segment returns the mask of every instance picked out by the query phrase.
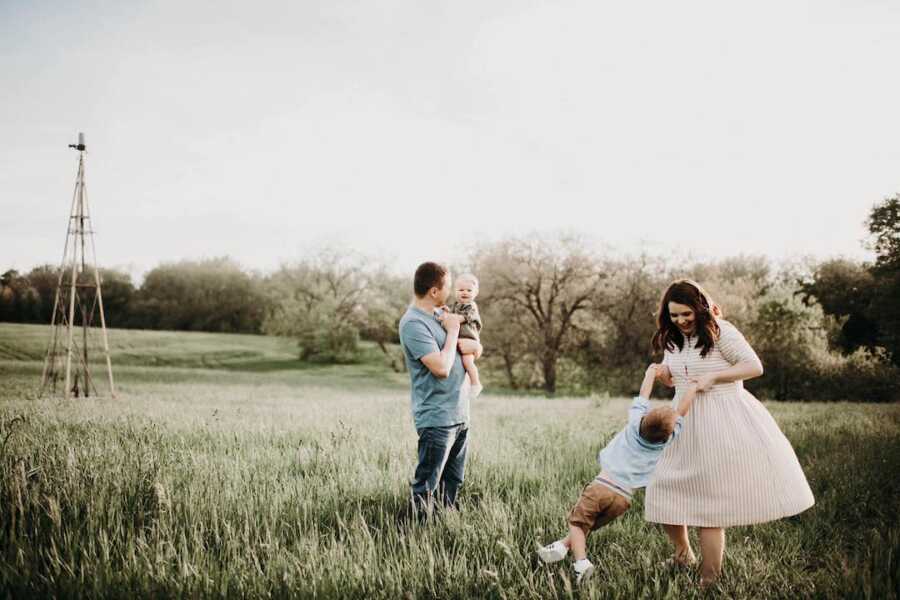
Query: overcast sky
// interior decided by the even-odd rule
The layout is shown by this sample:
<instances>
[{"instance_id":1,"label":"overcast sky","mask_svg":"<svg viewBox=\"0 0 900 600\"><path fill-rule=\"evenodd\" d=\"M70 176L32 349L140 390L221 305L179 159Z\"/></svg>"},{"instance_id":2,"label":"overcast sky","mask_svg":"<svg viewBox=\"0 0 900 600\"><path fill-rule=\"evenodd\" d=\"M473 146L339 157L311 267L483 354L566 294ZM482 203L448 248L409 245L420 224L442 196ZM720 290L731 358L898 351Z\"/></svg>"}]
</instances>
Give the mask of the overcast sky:
<instances>
[{"instance_id":1,"label":"overcast sky","mask_svg":"<svg viewBox=\"0 0 900 600\"><path fill-rule=\"evenodd\" d=\"M60 261L78 154L66 147L83 130L88 138L87 179L100 262L141 272L163 261L229 255L251 268L270 269L320 243L340 244L387 258L397 269L411 269L423 259L456 259L474 242L517 232L575 229L626 250L717 255L766 254L778 259L800 255L865 257L863 221L873 204L900 191L900 3L891 0L702 2L360 1L209 2L203 1L54 2L1 0L0 10L0 221L2 269Z\"/></svg>"}]
</instances>

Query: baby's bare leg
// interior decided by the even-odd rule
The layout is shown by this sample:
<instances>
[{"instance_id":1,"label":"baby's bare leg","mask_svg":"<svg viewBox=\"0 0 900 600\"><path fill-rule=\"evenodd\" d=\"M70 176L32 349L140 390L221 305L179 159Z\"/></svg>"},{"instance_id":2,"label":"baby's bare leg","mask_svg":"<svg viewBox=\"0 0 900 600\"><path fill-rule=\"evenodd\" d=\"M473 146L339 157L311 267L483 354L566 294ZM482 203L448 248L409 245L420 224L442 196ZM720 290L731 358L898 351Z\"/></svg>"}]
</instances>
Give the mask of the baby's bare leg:
<instances>
[{"instance_id":1,"label":"baby's bare leg","mask_svg":"<svg viewBox=\"0 0 900 600\"><path fill-rule=\"evenodd\" d=\"M481 385L478 369L475 362L475 358L474 354L462 354L462 361L465 371L469 375L470 381L473 386Z\"/></svg>"}]
</instances>

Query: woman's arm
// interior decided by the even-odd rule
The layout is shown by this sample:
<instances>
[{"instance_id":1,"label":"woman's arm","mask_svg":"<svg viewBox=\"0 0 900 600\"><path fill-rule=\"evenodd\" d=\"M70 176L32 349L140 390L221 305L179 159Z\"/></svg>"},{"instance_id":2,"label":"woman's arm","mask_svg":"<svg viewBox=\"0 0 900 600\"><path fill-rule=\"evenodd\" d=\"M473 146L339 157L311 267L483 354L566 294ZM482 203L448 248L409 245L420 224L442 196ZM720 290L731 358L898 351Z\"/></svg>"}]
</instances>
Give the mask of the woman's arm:
<instances>
[{"instance_id":1,"label":"woman's arm","mask_svg":"<svg viewBox=\"0 0 900 600\"><path fill-rule=\"evenodd\" d=\"M750 361L740 362L722 371L708 374L694 380L697 385L697 392L703 392L708 391L712 386L718 384L731 383L737 381L751 379L763 375L763 368L760 362L758 361Z\"/></svg>"},{"instance_id":2,"label":"woman's arm","mask_svg":"<svg viewBox=\"0 0 900 600\"><path fill-rule=\"evenodd\" d=\"M706 391L715 384L729 383L741 380L746 380L761 376L764 372L762 364L757 355L741 333L731 324L725 321L720 321L721 333L720 338L716 343L722 355L732 366L719 372L711 373L697 379L698 391Z\"/></svg>"}]
</instances>

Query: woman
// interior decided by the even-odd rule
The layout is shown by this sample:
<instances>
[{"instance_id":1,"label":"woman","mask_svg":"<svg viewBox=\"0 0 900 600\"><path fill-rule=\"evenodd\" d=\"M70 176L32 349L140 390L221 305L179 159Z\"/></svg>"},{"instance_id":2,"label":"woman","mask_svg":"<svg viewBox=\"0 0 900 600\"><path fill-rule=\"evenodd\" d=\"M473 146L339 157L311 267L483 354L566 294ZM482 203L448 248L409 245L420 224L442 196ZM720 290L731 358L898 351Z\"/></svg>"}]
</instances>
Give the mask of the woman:
<instances>
[{"instance_id":1,"label":"woman","mask_svg":"<svg viewBox=\"0 0 900 600\"><path fill-rule=\"evenodd\" d=\"M688 538L687 526L698 527L701 553L701 586L711 584L720 575L725 543L724 528L765 522L800 513L813 505L813 496L792 447L764 406L743 387L743 381L763 374L760 360L740 332L729 322L716 318L721 312L697 284L686 279L670 284L661 301L653 344L655 350L664 352L663 367L659 369L659 377L665 384L676 388L675 401L679 400L687 382L697 381L698 396L685 419L682 434L665 450L646 492L645 520L662 524L675 548L674 563L685 565L697 562Z\"/></svg>"}]
</instances>

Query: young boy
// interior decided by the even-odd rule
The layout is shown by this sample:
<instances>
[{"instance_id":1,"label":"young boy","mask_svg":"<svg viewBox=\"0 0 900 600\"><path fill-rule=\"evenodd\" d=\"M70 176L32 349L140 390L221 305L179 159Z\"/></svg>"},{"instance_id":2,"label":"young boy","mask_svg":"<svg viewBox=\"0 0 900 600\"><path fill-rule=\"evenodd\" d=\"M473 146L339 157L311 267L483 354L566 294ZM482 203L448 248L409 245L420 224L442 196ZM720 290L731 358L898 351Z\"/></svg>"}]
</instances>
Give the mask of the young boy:
<instances>
[{"instance_id":1,"label":"young boy","mask_svg":"<svg viewBox=\"0 0 900 600\"><path fill-rule=\"evenodd\" d=\"M480 342L480 332L482 328L482 322L475 299L479 291L479 282L475 276L469 273L458 276L455 283L456 300L450 309L452 313L461 315L465 319L460 327L459 339L472 339ZM483 390L483 386L480 381L479 372L475 362L475 354L462 354L462 360L463 366L470 379L470 397L475 400Z\"/></svg>"},{"instance_id":2,"label":"young boy","mask_svg":"<svg viewBox=\"0 0 900 600\"><path fill-rule=\"evenodd\" d=\"M573 556L576 581L580 584L593 574L594 566L586 557L586 540L590 532L613 521L629 508L634 490L646 486L663 450L681 431L684 417L690 408L696 393L696 384L692 384L683 395L676 410L669 407L661 407L649 410L649 398L656 378L658 365L653 364L647 368L638 397L634 399L629 410L628 423L599 454L598 460L601 464L601 473L583 489L581 496L569 515L569 533L566 537L538 550L539 557L547 564L563 560L571 549Z\"/></svg>"}]
</instances>

